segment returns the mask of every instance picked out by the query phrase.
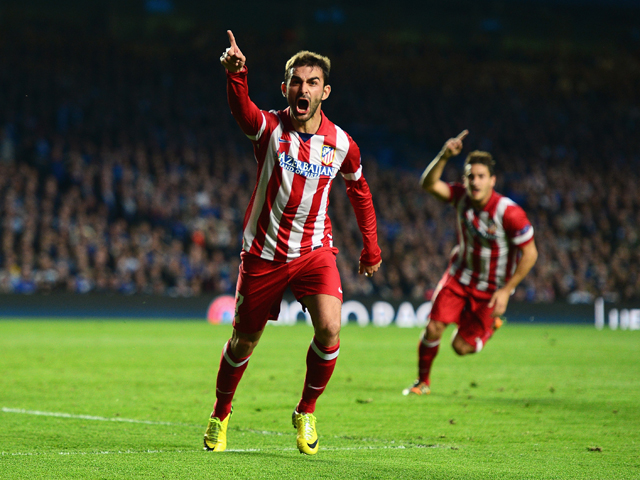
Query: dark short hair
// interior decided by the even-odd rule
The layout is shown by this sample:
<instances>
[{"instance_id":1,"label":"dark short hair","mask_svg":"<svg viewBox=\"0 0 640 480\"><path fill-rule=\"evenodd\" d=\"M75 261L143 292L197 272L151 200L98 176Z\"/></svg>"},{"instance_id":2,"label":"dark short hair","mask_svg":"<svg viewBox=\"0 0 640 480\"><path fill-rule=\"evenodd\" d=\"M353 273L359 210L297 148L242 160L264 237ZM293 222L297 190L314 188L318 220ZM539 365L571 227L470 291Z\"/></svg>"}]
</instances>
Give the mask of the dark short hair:
<instances>
[{"instance_id":1,"label":"dark short hair","mask_svg":"<svg viewBox=\"0 0 640 480\"><path fill-rule=\"evenodd\" d=\"M482 164L486 166L489 170L490 175L493 176L495 175L495 161L490 153L483 151L476 150L469 153L465 161L464 166L465 170L467 165L478 164Z\"/></svg>"},{"instance_id":2,"label":"dark short hair","mask_svg":"<svg viewBox=\"0 0 640 480\"><path fill-rule=\"evenodd\" d=\"M291 78L292 69L298 67L303 66L318 67L322 70L324 85L328 84L331 62L329 58L313 52L303 50L295 54L286 62L285 69L285 83L288 83Z\"/></svg>"}]
</instances>

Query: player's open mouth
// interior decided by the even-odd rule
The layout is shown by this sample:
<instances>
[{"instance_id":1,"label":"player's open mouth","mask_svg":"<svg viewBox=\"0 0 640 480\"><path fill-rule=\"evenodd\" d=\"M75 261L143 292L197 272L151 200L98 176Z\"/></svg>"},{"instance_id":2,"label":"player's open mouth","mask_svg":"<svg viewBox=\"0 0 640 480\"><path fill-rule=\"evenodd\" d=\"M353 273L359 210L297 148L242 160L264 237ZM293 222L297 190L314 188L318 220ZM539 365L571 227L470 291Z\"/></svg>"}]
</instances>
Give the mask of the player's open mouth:
<instances>
[{"instance_id":1,"label":"player's open mouth","mask_svg":"<svg viewBox=\"0 0 640 480\"><path fill-rule=\"evenodd\" d=\"M297 100L296 109L296 113L299 115L303 115L307 114L309 110L310 104L309 100L305 98L300 98Z\"/></svg>"}]
</instances>

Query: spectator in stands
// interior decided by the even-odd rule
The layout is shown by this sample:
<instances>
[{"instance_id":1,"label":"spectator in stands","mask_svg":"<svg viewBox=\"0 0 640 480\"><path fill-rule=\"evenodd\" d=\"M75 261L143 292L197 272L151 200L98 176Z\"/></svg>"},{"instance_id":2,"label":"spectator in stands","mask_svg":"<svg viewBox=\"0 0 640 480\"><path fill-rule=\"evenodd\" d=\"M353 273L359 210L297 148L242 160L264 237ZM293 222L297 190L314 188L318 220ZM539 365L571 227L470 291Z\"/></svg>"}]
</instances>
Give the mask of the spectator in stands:
<instances>
[{"instance_id":1,"label":"spectator in stands","mask_svg":"<svg viewBox=\"0 0 640 480\"><path fill-rule=\"evenodd\" d=\"M125 293L190 294L233 293L237 275L243 207L248 204L254 182L254 159L230 116L216 114L228 109L221 80L201 51L174 52L170 65L150 53L140 54L111 38L71 30L54 32L55 43L45 29L35 34L17 29L3 32L7 39L0 47L4 68L0 68L0 268L0 291L120 291ZM501 167L496 188L520 203L528 213L539 237L539 262L515 293L517 299L543 302L573 298L640 299L640 197L635 193L640 174L640 110L640 59L632 49L623 47L595 58L575 51L564 54L521 50L516 59L498 55L473 59L462 49L417 43L409 46L415 61L429 66L429 76L416 71L402 81L402 99L395 71L404 67L402 56L373 36L356 41L351 49L328 54L346 68L334 76L340 86L326 112L339 105L339 123L357 136L368 164L367 178L376 195L380 247L389 254L373 282L344 277L345 296L373 295L388 299L429 298L446 263L455 233L449 226L447 209L419 191L413 182L420 167L413 160L440 148L440 141L467 127L474 132L470 147L492 151ZM339 187L329 209L341 253L338 260L349 265L357 261L360 242ZM251 51L281 52L283 59L294 45L251 45ZM279 78L268 62L257 59L256 71ZM377 80L370 86L343 80L353 74ZM445 180L456 180L459 164L444 172ZM403 98L412 98L412 108L407 109Z\"/></svg>"}]
</instances>

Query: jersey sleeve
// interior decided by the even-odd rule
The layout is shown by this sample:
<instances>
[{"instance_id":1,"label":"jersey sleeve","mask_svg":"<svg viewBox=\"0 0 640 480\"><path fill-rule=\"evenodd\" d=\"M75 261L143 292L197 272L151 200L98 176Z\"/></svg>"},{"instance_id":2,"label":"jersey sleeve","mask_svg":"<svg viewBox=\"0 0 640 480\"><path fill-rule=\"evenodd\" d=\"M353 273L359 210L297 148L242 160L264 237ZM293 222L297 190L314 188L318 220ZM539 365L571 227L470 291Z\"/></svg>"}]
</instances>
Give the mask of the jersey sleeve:
<instances>
[{"instance_id":1,"label":"jersey sleeve","mask_svg":"<svg viewBox=\"0 0 640 480\"><path fill-rule=\"evenodd\" d=\"M347 137L349 142L349 149L341 166L340 171L341 175L348 181L358 181L362 175L361 156L359 148L352 138L347 133Z\"/></svg>"},{"instance_id":2,"label":"jersey sleeve","mask_svg":"<svg viewBox=\"0 0 640 480\"><path fill-rule=\"evenodd\" d=\"M465 194L466 191L464 186L459 183L448 183L451 191L451 197L448 202L454 206L454 207L458 205L459 202Z\"/></svg>"},{"instance_id":3,"label":"jersey sleeve","mask_svg":"<svg viewBox=\"0 0 640 480\"><path fill-rule=\"evenodd\" d=\"M258 142L265 136L265 132L274 128L278 121L272 113L260 110L251 100L249 96L247 78L248 70L246 66L238 72L227 72L227 92L228 102L233 116L243 132L252 142Z\"/></svg>"},{"instance_id":4,"label":"jersey sleeve","mask_svg":"<svg viewBox=\"0 0 640 480\"><path fill-rule=\"evenodd\" d=\"M514 204L507 207L504 214L503 221L503 225L505 232L511 243L519 247L522 247L533 240L534 232L533 228L523 209L519 206Z\"/></svg>"},{"instance_id":5,"label":"jersey sleeve","mask_svg":"<svg viewBox=\"0 0 640 480\"><path fill-rule=\"evenodd\" d=\"M357 222L363 238L363 249L360 258L360 264L367 266L377 265L381 260L381 250L378 245L377 238L377 222L371 194L368 184L362 174L362 170L360 150L355 142L349 136L349 150L341 167L340 171L345 180L347 189L347 194L354 210Z\"/></svg>"}]
</instances>

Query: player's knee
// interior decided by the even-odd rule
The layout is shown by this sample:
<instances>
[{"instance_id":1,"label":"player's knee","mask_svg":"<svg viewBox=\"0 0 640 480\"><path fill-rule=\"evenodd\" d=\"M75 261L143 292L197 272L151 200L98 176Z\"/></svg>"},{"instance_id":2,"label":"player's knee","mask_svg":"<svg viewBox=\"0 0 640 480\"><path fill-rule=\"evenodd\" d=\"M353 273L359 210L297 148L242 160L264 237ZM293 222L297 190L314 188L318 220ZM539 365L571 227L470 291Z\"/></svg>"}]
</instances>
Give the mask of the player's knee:
<instances>
[{"instance_id":1,"label":"player's knee","mask_svg":"<svg viewBox=\"0 0 640 480\"><path fill-rule=\"evenodd\" d=\"M315 328L315 332L314 333L317 340L323 345L328 347L334 345L338 342L341 324L339 322L337 323L324 324Z\"/></svg>"},{"instance_id":2,"label":"player's knee","mask_svg":"<svg viewBox=\"0 0 640 480\"><path fill-rule=\"evenodd\" d=\"M447 325L442 322L434 320L431 320L426 327L427 339L431 341L437 340L441 338Z\"/></svg>"},{"instance_id":3,"label":"player's knee","mask_svg":"<svg viewBox=\"0 0 640 480\"><path fill-rule=\"evenodd\" d=\"M452 347L454 351L457 355L462 356L475 352L475 348L468 344L465 340L458 336L457 335L452 343Z\"/></svg>"},{"instance_id":4,"label":"player's knee","mask_svg":"<svg viewBox=\"0 0 640 480\"><path fill-rule=\"evenodd\" d=\"M457 355L462 356L466 355L468 352L463 347L456 345L454 345L452 346L454 351Z\"/></svg>"},{"instance_id":5,"label":"player's knee","mask_svg":"<svg viewBox=\"0 0 640 480\"><path fill-rule=\"evenodd\" d=\"M238 358L243 358L251 355L258 343L262 332L248 335L246 334L241 334L235 330L231 340L229 346L233 354Z\"/></svg>"},{"instance_id":6,"label":"player's knee","mask_svg":"<svg viewBox=\"0 0 640 480\"><path fill-rule=\"evenodd\" d=\"M252 354L253 351L258 342L256 341L251 341L244 339L238 339L234 342L231 342L230 347L233 354L238 358L244 358Z\"/></svg>"}]
</instances>

